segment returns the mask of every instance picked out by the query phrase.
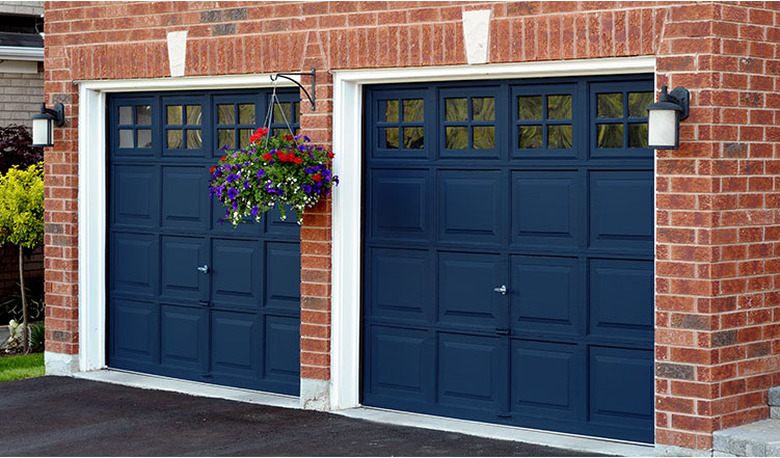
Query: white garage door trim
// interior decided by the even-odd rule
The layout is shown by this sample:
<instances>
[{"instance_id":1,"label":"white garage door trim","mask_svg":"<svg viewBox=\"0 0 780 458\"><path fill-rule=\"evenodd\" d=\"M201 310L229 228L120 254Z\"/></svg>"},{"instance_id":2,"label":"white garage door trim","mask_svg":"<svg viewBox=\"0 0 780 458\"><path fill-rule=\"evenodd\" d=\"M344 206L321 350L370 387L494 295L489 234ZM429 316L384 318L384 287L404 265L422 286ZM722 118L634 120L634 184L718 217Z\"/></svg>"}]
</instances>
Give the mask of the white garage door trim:
<instances>
[{"instance_id":1,"label":"white garage door trim","mask_svg":"<svg viewBox=\"0 0 780 458\"><path fill-rule=\"evenodd\" d=\"M549 62L466 66L334 71L333 129L334 173L340 176L340 184L333 196L332 301L330 407L334 410L359 407L360 367L360 294L362 279L361 265L362 181L363 153L362 148L363 86L369 84L433 81L518 78L633 74L655 72L655 56L556 61Z\"/></svg>"}]
</instances>

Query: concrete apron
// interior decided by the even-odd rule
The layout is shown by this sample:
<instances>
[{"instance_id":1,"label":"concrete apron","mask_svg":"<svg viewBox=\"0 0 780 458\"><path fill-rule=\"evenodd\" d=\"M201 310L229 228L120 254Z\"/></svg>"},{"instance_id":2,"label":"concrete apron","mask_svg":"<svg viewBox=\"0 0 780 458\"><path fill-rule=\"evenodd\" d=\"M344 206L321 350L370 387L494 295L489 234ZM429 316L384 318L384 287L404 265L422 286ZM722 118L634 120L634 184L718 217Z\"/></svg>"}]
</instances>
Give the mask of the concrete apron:
<instances>
[{"instance_id":1,"label":"concrete apron","mask_svg":"<svg viewBox=\"0 0 780 458\"><path fill-rule=\"evenodd\" d=\"M651 456L656 454L654 446L633 442L583 436L499 425L368 407L358 407L329 413L380 423L465 434L487 438L521 442L599 454L626 456ZM164 377L116 370L102 370L91 372L76 372L72 376L82 379L111 383L138 388L177 392L192 395L294 409L301 409L299 397L289 396Z\"/></svg>"}]
</instances>

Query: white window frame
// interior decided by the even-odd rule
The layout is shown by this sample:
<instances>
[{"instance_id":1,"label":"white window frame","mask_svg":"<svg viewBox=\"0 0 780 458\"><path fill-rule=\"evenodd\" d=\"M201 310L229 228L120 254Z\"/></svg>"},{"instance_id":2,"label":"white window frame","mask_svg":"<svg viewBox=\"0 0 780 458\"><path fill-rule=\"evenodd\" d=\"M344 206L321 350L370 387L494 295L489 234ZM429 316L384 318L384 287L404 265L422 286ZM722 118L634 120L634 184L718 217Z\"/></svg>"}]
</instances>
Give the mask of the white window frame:
<instances>
[{"instance_id":1,"label":"white window frame","mask_svg":"<svg viewBox=\"0 0 780 458\"><path fill-rule=\"evenodd\" d=\"M107 306L106 275L107 271L106 252L107 208L106 169L107 147L106 143L107 123L107 95L111 93L236 89L273 87L269 74L251 74L253 75L113 80L102 80L76 81L79 86L78 135L78 175L79 179L78 200L78 232L79 340L78 371L92 371L106 368ZM292 82L278 80L278 86L295 86ZM63 358L59 355L48 355L53 360Z\"/></svg>"},{"instance_id":2,"label":"white window frame","mask_svg":"<svg viewBox=\"0 0 780 458\"><path fill-rule=\"evenodd\" d=\"M361 287L362 283L361 256L362 248L361 227L363 216L361 210L362 192L363 142L363 86L370 84L458 80L473 80L631 74L655 72L655 56L641 56L637 57L575 60L463 66L331 71L334 78L333 129L334 173L340 177L340 184L333 194L332 251L332 315L330 403L333 410L352 408L360 405L360 379Z\"/></svg>"}]
</instances>

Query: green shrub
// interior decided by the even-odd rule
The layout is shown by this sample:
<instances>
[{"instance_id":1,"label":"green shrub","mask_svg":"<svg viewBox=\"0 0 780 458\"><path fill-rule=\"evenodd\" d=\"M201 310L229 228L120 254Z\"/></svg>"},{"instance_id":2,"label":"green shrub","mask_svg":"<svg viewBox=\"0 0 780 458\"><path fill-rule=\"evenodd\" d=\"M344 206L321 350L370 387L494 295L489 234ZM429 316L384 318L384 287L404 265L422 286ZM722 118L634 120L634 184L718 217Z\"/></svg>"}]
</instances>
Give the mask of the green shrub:
<instances>
[{"instance_id":1,"label":"green shrub","mask_svg":"<svg viewBox=\"0 0 780 458\"><path fill-rule=\"evenodd\" d=\"M37 324L33 325L29 328L30 334L30 346L33 351L41 351L44 349L45 339L45 326L42 322Z\"/></svg>"}]
</instances>

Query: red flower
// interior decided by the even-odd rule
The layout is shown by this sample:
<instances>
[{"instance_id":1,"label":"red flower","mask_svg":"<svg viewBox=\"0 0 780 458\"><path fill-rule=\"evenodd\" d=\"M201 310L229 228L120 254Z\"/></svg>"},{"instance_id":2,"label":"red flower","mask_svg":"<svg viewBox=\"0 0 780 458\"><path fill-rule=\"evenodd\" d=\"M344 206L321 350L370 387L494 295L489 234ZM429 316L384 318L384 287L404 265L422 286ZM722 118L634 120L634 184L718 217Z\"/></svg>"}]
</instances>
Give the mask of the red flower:
<instances>
[{"instance_id":1,"label":"red flower","mask_svg":"<svg viewBox=\"0 0 780 458\"><path fill-rule=\"evenodd\" d=\"M226 156L222 156L220 159L220 161L222 161L226 160L227 157Z\"/></svg>"},{"instance_id":2,"label":"red flower","mask_svg":"<svg viewBox=\"0 0 780 458\"><path fill-rule=\"evenodd\" d=\"M320 174L317 174L313 176L312 177L313 180L318 182L321 181L322 178Z\"/></svg>"},{"instance_id":3,"label":"red flower","mask_svg":"<svg viewBox=\"0 0 780 458\"><path fill-rule=\"evenodd\" d=\"M329 158L333 158L334 156L335 155L331 152L329 152L325 155Z\"/></svg>"},{"instance_id":4,"label":"red flower","mask_svg":"<svg viewBox=\"0 0 780 458\"><path fill-rule=\"evenodd\" d=\"M210 169L210 173L212 173L213 174L216 169L215 165L214 167L213 165Z\"/></svg>"},{"instance_id":5,"label":"red flower","mask_svg":"<svg viewBox=\"0 0 780 458\"><path fill-rule=\"evenodd\" d=\"M283 136L285 137L283 138L288 141L292 141L294 138L293 136L288 134L288 135Z\"/></svg>"},{"instance_id":6,"label":"red flower","mask_svg":"<svg viewBox=\"0 0 780 458\"><path fill-rule=\"evenodd\" d=\"M259 135L261 137L267 134L268 132L268 128L263 127L256 129L255 135Z\"/></svg>"},{"instance_id":7,"label":"red flower","mask_svg":"<svg viewBox=\"0 0 780 458\"><path fill-rule=\"evenodd\" d=\"M262 138L262 135L253 134L249 139L250 143L254 143Z\"/></svg>"},{"instance_id":8,"label":"red flower","mask_svg":"<svg viewBox=\"0 0 780 458\"><path fill-rule=\"evenodd\" d=\"M264 155L263 153L263 160L268 161L270 161L272 157L269 153L265 153Z\"/></svg>"},{"instance_id":9,"label":"red flower","mask_svg":"<svg viewBox=\"0 0 780 458\"><path fill-rule=\"evenodd\" d=\"M294 160L295 164L300 164L302 163L302 159L299 157L295 157Z\"/></svg>"}]
</instances>

